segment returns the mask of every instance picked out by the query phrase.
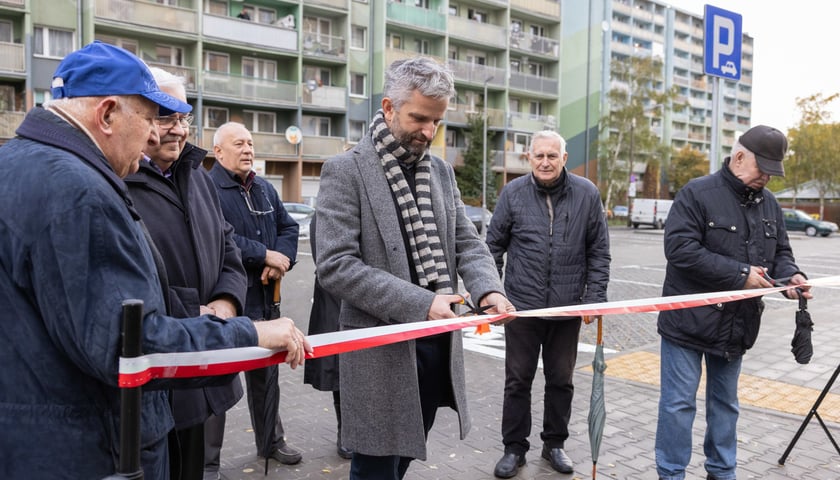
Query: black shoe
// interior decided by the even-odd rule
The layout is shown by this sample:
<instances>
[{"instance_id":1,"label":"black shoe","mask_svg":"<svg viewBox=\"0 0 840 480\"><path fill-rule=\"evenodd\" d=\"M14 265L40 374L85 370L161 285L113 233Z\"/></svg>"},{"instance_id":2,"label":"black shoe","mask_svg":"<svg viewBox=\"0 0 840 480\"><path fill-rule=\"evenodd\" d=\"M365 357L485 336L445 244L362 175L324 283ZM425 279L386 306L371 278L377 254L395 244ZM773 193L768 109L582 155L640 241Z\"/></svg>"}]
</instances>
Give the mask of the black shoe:
<instances>
[{"instance_id":1,"label":"black shoe","mask_svg":"<svg viewBox=\"0 0 840 480\"><path fill-rule=\"evenodd\" d=\"M272 458L284 465L294 465L300 463L302 459L302 453L285 443L284 443L275 450L270 456Z\"/></svg>"},{"instance_id":2,"label":"black shoe","mask_svg":"<svg viewBox=\"0 0 840 480\"><path fill-rule=\"evenodd\" d=\"M499 478L510 478L516 476L520 467L526 464L525 454L520 455L513 453L505 453L501 459L497 463L494 470L494 475Z\"/></svg>"},{"instance_id":3,"label":"black shoe","mask_svg":"<svg viewBox=\"0 0 840 480\"><path fill-rule=\"evenodd\" d=\"M550 462L551 466L557 471L561 473L574 473L573 463L562 448L550 448L544 444L542 451L542 457Z\"/></svg>"},{"instance_id":4,"label":"black shoe","mask_svg":"<svg viewBox=\"0 0 840 480\"><path fill-rule=\"evenodd\" d=\"M343 459L352 459L353 455L352 451L346 448L341 445L340 432L339 430L337 441L336 443L337 449L337 454Z\"/></svg>"}]
</instances>

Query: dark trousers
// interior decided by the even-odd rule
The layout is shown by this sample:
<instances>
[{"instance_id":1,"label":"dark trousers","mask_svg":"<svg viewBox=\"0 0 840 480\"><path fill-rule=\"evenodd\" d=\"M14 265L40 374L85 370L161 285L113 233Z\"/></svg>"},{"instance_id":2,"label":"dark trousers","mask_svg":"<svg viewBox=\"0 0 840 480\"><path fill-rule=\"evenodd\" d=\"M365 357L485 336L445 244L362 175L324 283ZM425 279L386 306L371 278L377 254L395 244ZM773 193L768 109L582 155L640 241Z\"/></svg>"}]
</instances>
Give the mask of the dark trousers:
<instances>
[{"instance_id":1,"label":"dark trousers","mask_svg":"<svg viewBox=\"0 0 840 480\"><path fill-rule=\"evenodd\" d=\"M220 453L222 448L225 430L226 414L222 412L221 416L212 414L203 424L204 434L204 467L205 471L209 471L218 472L220 468Z\"/></svg>"},{"instance_id":2,"label":"dark trousers","mask_svg":"<svg viewBox=\"0 0 840 480\"><path fill-rule=\"evenodd\" d=\"M442 334L417 340L417 365L422 416L426 438L434 423L438 407L442 405L450 405L454 404L449 368L449 334ZM397 456L373 456L354 453L351 463L349 480L399 480L403 478L413 458Z\"/></svg>"},{"instance_id":3,"label":"dark trousers","mask_svg":"<svg viewBox=\"0 0 840 480\"><path fill-rule=\"evenodd\" d=\"M544 444L551 448L563 448L565 440L569 437L568 427L574 390L573 376L577 353L577 346L581 323L580 319L564 320L522 317L505 325L506 358L505 363L505 384L502 423L502 435L506 453L525 454L531 446L528 440L531 430L531 391L537 368L541 347L545 380L543 429L540 436Z\"/></svg>"},{"instance_id":4,"label":"dark trousers","mask_svg":"<svg viewBox=\"0 0 840 480\"><path fill-rule=\"evenodd\" d=\"M171 480L202 480L204 469L204 424L199 424L178 430L174 429L169 432L168 441Z\"/></svg>"},{"instance_id":5,"label":"dark trousers","mask_svg":"<svg viewBox=\"0 0 840 480\"><path fill-rule=\"evenodd\" d=\"M279 390L278 365L268 367L245 372L248 405L258 454L266 458L277 449L285 444L283 425L279 413Z\"/></svg>"}]
</instances>

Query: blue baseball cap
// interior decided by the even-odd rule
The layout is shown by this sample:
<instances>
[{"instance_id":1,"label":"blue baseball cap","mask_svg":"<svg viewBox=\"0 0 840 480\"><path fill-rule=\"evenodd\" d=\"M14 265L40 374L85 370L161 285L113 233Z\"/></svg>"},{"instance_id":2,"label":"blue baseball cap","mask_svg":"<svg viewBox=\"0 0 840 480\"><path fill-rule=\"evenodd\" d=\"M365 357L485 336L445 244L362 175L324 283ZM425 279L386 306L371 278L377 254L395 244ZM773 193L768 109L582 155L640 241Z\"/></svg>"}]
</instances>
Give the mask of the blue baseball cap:
<instances>
[{"instance_id":1,"label":"blue baseball cap","mask_svg":"<svg viewBox=\"0 0 840 480\"><path fill-rule=\"evenodd\" d=\"M188 113L192 110L191 106L161 91L147 65L136 56L124 49L97 40L90 44L67 55L60 63L54 74L51 87L52 97L56 99L64 98L119 95L140 95L160 106L159 115L170 115L174 113Z\"/></svg>"}]
</instances>

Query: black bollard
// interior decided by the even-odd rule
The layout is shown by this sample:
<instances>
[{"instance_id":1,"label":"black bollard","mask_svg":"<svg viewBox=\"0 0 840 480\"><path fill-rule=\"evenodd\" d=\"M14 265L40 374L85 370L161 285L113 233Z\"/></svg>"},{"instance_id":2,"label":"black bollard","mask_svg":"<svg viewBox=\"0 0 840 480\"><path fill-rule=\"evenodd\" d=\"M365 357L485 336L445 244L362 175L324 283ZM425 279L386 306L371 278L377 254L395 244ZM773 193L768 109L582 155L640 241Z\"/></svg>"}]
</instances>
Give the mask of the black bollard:
<instances>
[{"instance_id":1,"label":"black bollard","mask_svg":"<svg viewBox=\"0 0 840 480\"><path fill-rule=\"evenodd\" d=\"M142 387L121 388L120 439L120 446L118 478L122 478L134 480L142 480L144 476L140 461L140 445L141 403ZM123 302L122 335L122 356L128 358L138 357L142 355L142 337L141 330L143 311L143 300L130 299Z\"/></svg>"}]
</instances>

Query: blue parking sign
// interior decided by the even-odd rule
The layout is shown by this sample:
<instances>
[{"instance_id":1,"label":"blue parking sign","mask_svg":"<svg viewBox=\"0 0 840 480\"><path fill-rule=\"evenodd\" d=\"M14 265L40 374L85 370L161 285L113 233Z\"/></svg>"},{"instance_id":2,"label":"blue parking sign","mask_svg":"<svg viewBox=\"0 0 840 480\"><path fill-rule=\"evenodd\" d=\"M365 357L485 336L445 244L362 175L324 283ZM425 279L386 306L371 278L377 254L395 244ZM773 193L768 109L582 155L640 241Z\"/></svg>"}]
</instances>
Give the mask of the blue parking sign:
<instances>
[{"instance_id":1,"label":"blue parking sign","mask_svg":"<svg viewBox=\"0 0 840 480\"><path fill-rule=\"evenodd\" d=\"M705 5L704 28L704 73L732 80L739 80L741 76L742 28L742 15L709 5Z\"/></svg>"}]
</instances>

